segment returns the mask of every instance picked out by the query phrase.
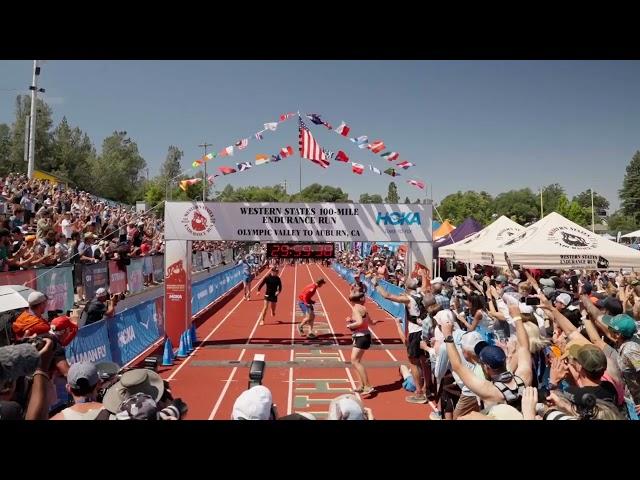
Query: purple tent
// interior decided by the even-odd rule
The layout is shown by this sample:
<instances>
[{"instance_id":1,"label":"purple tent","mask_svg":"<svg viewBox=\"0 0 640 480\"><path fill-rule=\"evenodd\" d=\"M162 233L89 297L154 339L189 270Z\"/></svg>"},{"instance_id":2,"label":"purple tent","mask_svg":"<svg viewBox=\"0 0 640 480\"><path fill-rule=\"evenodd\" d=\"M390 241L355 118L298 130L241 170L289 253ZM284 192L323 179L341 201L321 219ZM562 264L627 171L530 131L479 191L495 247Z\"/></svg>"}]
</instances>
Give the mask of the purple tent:
<instances>
[{"instance_id":1,"label":"purple tent","mask_svg":"<svg viewBox=\"0 0 640 480\"><path fill-rule=\"evenodd\" d=\"M452 231L450 235L447 235L433 242L433 255L434 259L438 257L438 249L443 246L449 245L463 240L468 237L478 232L484 228L481 224L474 219L470 217L464 220L456 229Z\"/></svg>"}]
</instances>

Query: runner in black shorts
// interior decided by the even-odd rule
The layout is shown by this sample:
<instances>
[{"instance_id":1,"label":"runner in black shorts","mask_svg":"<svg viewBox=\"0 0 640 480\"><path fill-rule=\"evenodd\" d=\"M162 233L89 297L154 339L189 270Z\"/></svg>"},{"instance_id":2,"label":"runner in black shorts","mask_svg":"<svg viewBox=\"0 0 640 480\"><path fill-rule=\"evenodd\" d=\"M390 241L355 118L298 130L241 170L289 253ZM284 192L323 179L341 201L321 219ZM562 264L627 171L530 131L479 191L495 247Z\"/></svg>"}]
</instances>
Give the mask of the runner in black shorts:
<instances>
[{"instance_id":1,"label":"runner in black shorts","mask_svg":"<svg viewBox=\"0 0 640 480\"><path fill-rule=\"evenodd\" d=\"M350 294L349 299L352 306L352 316L347 318L347 326L352 331L353 347L351 358L351 363L360 381L361 385L358 389L354 390L355 393L361 393L364 395L371 395L375 390L369 383L367 372L361 362L363 355L371 346L371 333L369 330L369 323L375 323L370 320L367 310L364 306L366 295L360 291Z\"/></svg>"},{"instance_id":2,"label":"runner in black shorts","mask_svg":"<svg viewBox=\"0 0 640 480\"><path fill-rule=\"evenodd\" d=\"M281 280L278 275L278 268L274 265L267 276L263 278L258 287L259 292L264 285L266 285L266 290L264 300L264 305L260 315L260 325L264 325L264 320L269 304L271 305L272 317L274 317L276 312L277 298L282 289Z\"/></svg>"}]
</instances>

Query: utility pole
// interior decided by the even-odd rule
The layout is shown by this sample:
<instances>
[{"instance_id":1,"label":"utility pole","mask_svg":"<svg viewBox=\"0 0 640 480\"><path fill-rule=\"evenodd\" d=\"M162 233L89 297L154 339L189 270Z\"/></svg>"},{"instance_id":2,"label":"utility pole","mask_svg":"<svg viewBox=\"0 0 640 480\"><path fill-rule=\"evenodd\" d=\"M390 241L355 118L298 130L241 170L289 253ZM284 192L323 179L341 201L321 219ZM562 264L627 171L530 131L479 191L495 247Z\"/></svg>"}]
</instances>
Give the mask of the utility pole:
<instances>
[{"instance_id":1,"label":"utility pole","mask_svg":"<svg viewBox=\"0 0 640 480\"><path fill-rule=\"evenodd\" d=\"M592 232L595 233L595 222L594 203L594 197L593 190L594 189L590 188L591 197L591 201L592 219Z\"/></svg>"},{"instance_id":2,"label":"utility pole","mask_svg":"<svg viewBox=\"0 0 640 480\"><path fill-rule=\"evenodd\" d=\"M30 126L29 131L29 143L28 166L28 178L32 180L35 167L34 155L35 153L35 136L36 116L37 92L46 93L43 88L38 89L38 78L40 74L40 67L37 60L34 60L33 65L33 73L32 84L29 88L31 92Z\"/></svg>"},{"instance_id":3,"label":"utility pole","mask_svg":"<svg viewBox=\"0 0 640 480\"><path fill-rule=\"evenodd\" d=\"M281 185L282 185L285 195L287 192L287 183L286 178Z\"/></svg>"},{"instance_id":4,"label":"utility pole","mask_svg":"<svg viewBox=\"0 0 640 480\"><path fill-rule=\"evenodd\" d=\"M543 211L543 187L540 187L540 218L541 220L544 216Z\"/></svg>"},{"instance_id":5,"label":"utility pole","mask_svg":"<svg viewBox=\"0 0 640 480\"><path fill-rule=\"evenodd\" d=\"M207 147L212 146L212 144L209 144L205 142L201 144L197 146L204 148L203 161L203 168L204 166L203 175L203 202L205 202L207 198L207 192L208 188L207 179L207 167L206 158L205 158L207 154Z\"/></svg>"}]
</instances>

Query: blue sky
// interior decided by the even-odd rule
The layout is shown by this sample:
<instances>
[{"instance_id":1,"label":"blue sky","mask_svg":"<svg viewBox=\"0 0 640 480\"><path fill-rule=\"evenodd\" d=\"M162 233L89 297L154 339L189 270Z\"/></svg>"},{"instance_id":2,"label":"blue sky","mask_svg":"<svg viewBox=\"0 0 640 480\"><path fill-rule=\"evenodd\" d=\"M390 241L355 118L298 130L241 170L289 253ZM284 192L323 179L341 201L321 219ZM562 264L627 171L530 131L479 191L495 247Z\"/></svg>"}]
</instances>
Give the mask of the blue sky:
<instances>
[{"instance_id":1,"label":"blue sky","mask_svg":"<svg viewBox=\"0 0 640 480\"><path fill-rule=\"evenodd\" d=\"M562 183L570 196L592 186L618 207L617 191L621 185L626 166L640 143L640 61L47 61L43 66L40 80L57 122L65 115L71 124L83 128L99 149L103 139L115 130L126 130L136 142L153 175L157 173L171 143L185 151L184 169L202 154L197 145L206 140L217 151L260 130L265 122L276 121L281 113L295 111L320 113L335 127L344 119L354 135L368 135L370 140L381 139L404 159L416 164L396 179L401 197L416 198L421 192L405 183L408 178L421 178L431 185L436 202L456 190L485 190L493 194L510 189ZM336 162L326 171L306 161L303 167L303 186L316 181L344 188L354 200L363 192L385 194L391 177L371 174L353 175L347 165ZM298 154L279 163L260 166L249 171L217 179L216 190L225 186L270 185L286 180L290 191L298 191ZM32 61L0 61L0 122L13 122L15 91L30 85ZM215 159L208 168L254 160L257 153L270 154L289 144L297 150L297 122L293 119L281 124L276 132L266 132L263 142L250 139L249 148L227 159ZM384 169L391 164L321 126L308 124L320 144L331 151L344 150L354 161Z\"/></svg>"}]
</instances>

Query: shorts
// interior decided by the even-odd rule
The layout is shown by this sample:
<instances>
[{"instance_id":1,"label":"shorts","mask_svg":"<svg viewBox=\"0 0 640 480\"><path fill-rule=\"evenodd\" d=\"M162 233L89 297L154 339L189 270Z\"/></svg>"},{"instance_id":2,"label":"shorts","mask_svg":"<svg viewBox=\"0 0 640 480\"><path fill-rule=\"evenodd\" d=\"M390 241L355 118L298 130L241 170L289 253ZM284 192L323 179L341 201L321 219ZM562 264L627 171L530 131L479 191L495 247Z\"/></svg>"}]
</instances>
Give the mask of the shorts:
<instances>
[{"instance_id":1,"label":"shorts","mask_svg":"<svg viewBox=\"0 0 640 480\"><path fill-rule=\"evenodd\" d=\"M273 303L277 303L277 296L275 295L265 295L264 298L265 301Z\"/></svg>"},{"instance_id":2,"label":"shorts","mask_svg":"<svg viewBox=\"0 0 640 480\"><path fill-rule=\"evenodd\" d=\"M352 335L353 341L353 346L362 350L368 350L372 344L371 334L368 333L363 335Z\"/></svg>"},{"instance_id":3,"label":"shorts","mask_svg":"<svg viewBox=\"0 0 640 480\"><path fill-rule=\"evenodd\" d=\"M479 412L480 408L478 402L477 397L473 396L469 396L461 395L459 399L453 412L453 419L455 420L462 416L466 415L472 412Z\"/></svg>"},{"instance_id":4,"label":"shorts","mask_svg":"<svg viewBox=\"0 0 640 480\"><path fill-rule=\"evenodd\" d=\"M300 301L299 301L298 305L303 314L306 314L314 311L314 308L312 304L305 304L304 302Z\"/></svg>"},{"instance_id":5,"label":"shorts","mask_svg":"<svg viewBox=\"0 0 640 480\"><path fill-rule=\"evenodd\" d=\"M428 353L420 348L420 343L422 335L422 331L417 331L409 334L407 345L407 353L410 358L429 357Z\"/></svg>"}]
</instances>

